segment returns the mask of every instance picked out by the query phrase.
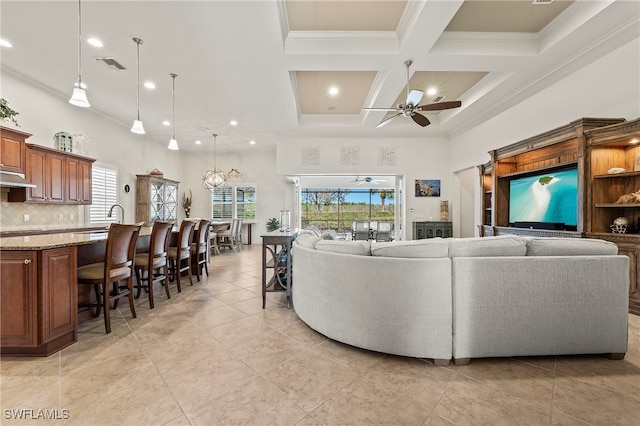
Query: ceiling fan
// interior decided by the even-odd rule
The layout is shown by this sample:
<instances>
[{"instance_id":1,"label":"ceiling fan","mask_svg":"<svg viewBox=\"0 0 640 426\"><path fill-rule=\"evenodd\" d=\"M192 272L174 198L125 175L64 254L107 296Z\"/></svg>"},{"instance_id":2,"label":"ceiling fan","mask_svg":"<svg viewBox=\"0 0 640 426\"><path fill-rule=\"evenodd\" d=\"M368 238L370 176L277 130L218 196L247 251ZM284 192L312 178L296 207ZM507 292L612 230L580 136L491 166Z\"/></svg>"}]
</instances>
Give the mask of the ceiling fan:
<instances>
[{"instance_id":1,"label":"ceiling fan","mask_svg":"<svg viewBox=\"0 0 640 426\"><path fill-rule=\"evenodd\" d=\"M461 101L452 101L431 103L424 105L418 105L422 99L424 92L420 90L413 90L409 91L409 69L412 64L413 60L405 60L407 75L407 98L405 104L400 104L395 108L363 108L363 110L372 111L378 111L395 112L397 113L385 119L376 126L377 129L384 126L399 116L410 117L414 122L423 127L430 124L429 119L418 112L437 111L461 107Z\"/></svg>"},{"instance_id":2,"label":"ceiling fan","mask_svg":"<svg viewBox=\"0 0 640 426\"><path fill-rule=\"evenodd\" d=\"M358 175L352 182L357 182L358 186L363 184L366 183L372 183L376 185L380 184L381 183L386 182L386 180L379 179L375 179L371 177L365 177L361 179L360 179Z\"/></svg>"}]
</instances>

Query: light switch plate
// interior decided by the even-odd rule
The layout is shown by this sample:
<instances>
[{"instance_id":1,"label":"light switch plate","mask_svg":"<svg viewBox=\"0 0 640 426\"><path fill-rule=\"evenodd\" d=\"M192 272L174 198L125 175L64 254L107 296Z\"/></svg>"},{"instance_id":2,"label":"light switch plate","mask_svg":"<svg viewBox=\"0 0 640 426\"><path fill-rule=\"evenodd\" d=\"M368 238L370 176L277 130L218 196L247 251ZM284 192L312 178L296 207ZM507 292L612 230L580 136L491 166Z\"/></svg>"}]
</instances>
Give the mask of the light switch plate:
<instances>
[{"instance_id":1,"label":"light switch plate","mask_svg":"<svg viewBox=\"0 0 640 426\"><path fill-rule=\"evenodd\" d=\"M28 219L30 219L28 214L24 214L23 219L26 222L30 220Z\"/></svg>"}]
</instances>

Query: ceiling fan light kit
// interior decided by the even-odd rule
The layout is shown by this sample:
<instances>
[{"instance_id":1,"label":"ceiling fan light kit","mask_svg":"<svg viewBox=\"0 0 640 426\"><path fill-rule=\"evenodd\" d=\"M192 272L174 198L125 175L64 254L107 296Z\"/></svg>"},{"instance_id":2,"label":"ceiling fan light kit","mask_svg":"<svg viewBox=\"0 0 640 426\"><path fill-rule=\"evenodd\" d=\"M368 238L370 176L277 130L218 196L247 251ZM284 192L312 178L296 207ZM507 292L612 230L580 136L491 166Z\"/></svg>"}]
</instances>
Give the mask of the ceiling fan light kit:
<instances>
[{"instance_id":1,"label":"ceiling fan light kit","mask_svg":"<svg viewBox=\"0 0 640 426\"><path fill-rule=\"evenodd\" d=\"M78 0L78 79L75 85L72 96L69 100L70 104L80 107L90 107L90 104L87 98L86 91L84 90L81 75L81 46L82 42L81 21L81 0Z\"/></svg>"},{"instance_id":2,"label":"ceiling fan light kit","mask_svg":"<svg viewBox=\"0 0 640 426\"><path fill-rule=\"evenodd\" d=\"M438 102L421 105L419 104L423 97L424 93L422 90L409 90L409 82L410 74L409 69L413 62L412 60L406 60L404 63L406 67L406 74L407 86L406 84L407 96L404 104L400 104L395 108L364 108L365 111L376 111L395 112L396 114L382 120L375 128L380 128L388 124L396 118L400 116L411 118L414 122L422 127L425 127L430 124L430 120L419 112L438 111L461 107L461 101ZM442 95L441 99L445 98Z\"/></svg>"}]
</instances>

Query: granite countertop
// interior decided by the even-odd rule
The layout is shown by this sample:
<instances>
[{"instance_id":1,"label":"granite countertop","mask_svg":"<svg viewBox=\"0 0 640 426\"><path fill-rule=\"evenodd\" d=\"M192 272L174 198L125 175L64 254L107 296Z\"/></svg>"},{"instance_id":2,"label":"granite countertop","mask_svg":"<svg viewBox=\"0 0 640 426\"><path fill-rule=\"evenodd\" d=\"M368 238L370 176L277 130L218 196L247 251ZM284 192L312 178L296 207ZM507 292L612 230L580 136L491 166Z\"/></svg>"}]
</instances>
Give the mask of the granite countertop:
<instances>
[{"instance_id":1,"label":"granite countertop","mask_svg":"<svg viewBox=\"0 0 640 426\"><path fill-rule=\"evenodd\" d=\"M0 238L0 250L9 250L13 251L20 250L40 250L64 247L75 246L90 244L107 240L108 231L104 230L95 230L91 231L69 232L7 237ZM147 236L151 234L151 227L142 227L138 236Z\"/></svg>"}]
</instances>

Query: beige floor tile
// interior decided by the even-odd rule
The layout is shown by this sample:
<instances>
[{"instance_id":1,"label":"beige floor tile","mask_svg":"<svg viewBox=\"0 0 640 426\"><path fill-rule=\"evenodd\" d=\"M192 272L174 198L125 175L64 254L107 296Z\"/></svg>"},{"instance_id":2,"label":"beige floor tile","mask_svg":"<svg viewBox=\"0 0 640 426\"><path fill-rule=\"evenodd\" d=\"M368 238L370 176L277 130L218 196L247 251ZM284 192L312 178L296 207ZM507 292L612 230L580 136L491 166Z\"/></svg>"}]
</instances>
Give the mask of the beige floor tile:
<instances>
[{"instance_id":1,"label":"beige floor tile","mask_svg":"<svg viewBox=\"0 0 640 426\"><path fill-rule=\"evenodd\" d=\"M265 373L264 377L282 391L288 398L308 412L312 411L325 400L357 378L350 370L325 357L317 351L305 351L296 354L285 362Z\"/></svg>"},{"instance_id":2,"label":"beige floor tile","mask_svg":"<svg viewBox=\"0 0 640 426\"><path fill-rule=\"evenodd\" d=\"M637 399L625 394L616 392L606 388L590 383L586 383L576 378L570 377L561 377L555 379L553 402L553 409L579 420L597 425L636 425L640 416L640 405Z\"/></svg>"},{"instance_id":3,"label":"beige floor tile","mask_svg":"<svg viewBox=\"0 0 640 426\"><path fill-rule=\"evenodd\" d=\"M327 340L318 346L318 350L324 355L342 365L361 375L365 374L371 367L383 359L384 354L358 348L331 340Z\"/></svg>"},{"instance_id":4,"label":"beige floor tile","mask_svg":"<svg viewBox=\"0 0 640 426\"><path fill-rule=\"evenodd\" d=\"M389 390L397 393L427 409L431 410L438 402L451 382L455 379L457 374L450 370L439 367L419 359L387 355L382 361L374 365L367 373L365 377L385 387Z\"/></svg>"},{"instance_id":5,"label":"beige floor tile","mask_svg":"<svg viewBox=\"0 0 640 426\"><path fill-rule=\"evenodd\" d=\"M238 388L209 401L196 411L187 413L194 425L226 425L231 424L292 425L303 419L307 414L287 398L275 387L262 379L248 381Z\"/></svg>"},{"instance_id":6,"label":"beige floor tile","mask_svg":"<svg viewBox=\"0 0 640 426\"><path fill-rule=\"evenodd\" d=\"M261 245L251 245L238 254L226 253L213 259L209 276L191 286L183 279L183 293L177 293L173 283L171 299L166 299L162 288L156 292L156 309L149 309L146 294L136 301L137 318L133 319L126 304L112 312L113 332L106 335L102 316L79 325L78 342L47 358L0 358L0 409L68 409L71 418L66 422L38 420L19 421L0 419L1 424L161 425L222 424L314 425L379 423L398 425L412 424L437 425L584 425L637 424L640 412L640 317L629 314L629 347L624 361L612 361L600 356L525 357L473 361L467 366L434 367L430 360L399 357L367 351L327 339L304 324L292 309L287 309L286 293L267 293L267 309L261 309ZM553 386L552 398L548 398L550 382Z\"/></svg>"},{"instance_id":7,"label":"beige floor tile","mask_svg":"<svg viewBox=\"0 0 640 426\"><path fill-rule=\"evenodd\" d=\"M540 425L549 423L551 414L550 405L543 406L512 395L494 387L488 386L459 374L448 388L443 397L433 411L432 415L439 416L456 424L466 425L470 424L513 425Z\"/></svg>"},{"instance_id":8,"label":"beige floor tile","mask_svg":"<svg viewBox=\"0 0 640 426\"><path fill-rule=\"evenodd\" d=\"M327 400L319 407L310 413L315 419L324 424L381 424L404 425L422 425L428 417L430 411L394 392L387 389L385 385L381 385L364 378L358 378L348 386L342 389Z\"/></svg>"},{"instance_id":9,"label":"beige floor tile","mask_svg":"<svg viewBox=\"0 0 640 426\"><path fill-rule=\"evenodd\" d=\"M554 372L512 359L487 358L489 359L475 359L461 370L460 374L478 381L483 385L492 386L512 395L547 406L551 403L553 388Z\"/></svg>"},{"instance_id":10,"label":"beige floor tile","mask_svg":"<svg viewBox=\"0 0 640 426\"><path fill-rule=\"evenodd\" d=\"M133 383L128 387L124 387L115 392L100 396L94 393L85 398L65 405L69 410L70 418L65 424L74 425L85 425L89 424L102 425L134 425L138 426L163 424L167 419L174 419L180 416L182 412L179 406L166 386L155 379L147 382Z\"/></svg>"}]
</instances>

